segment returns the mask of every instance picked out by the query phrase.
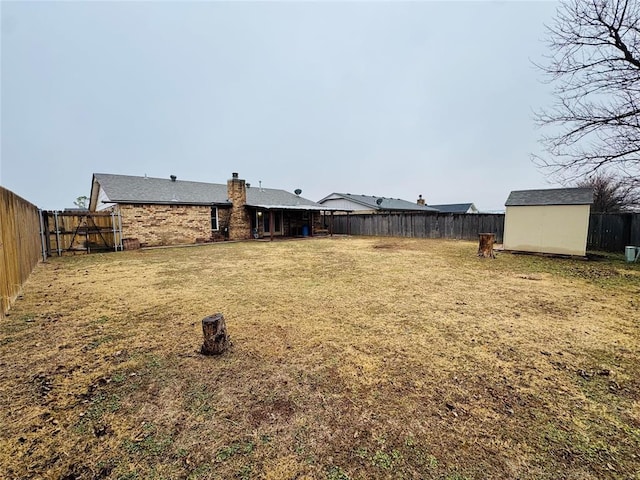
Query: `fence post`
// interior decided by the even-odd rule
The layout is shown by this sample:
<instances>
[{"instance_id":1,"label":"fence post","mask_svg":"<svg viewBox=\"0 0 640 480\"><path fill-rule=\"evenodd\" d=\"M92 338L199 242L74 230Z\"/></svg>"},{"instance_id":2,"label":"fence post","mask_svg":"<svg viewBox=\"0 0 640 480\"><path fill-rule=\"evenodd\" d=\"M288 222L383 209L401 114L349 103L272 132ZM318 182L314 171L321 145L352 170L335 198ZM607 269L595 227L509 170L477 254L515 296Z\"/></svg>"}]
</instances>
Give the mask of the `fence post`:
<instances>
[{"instance_id":1,"label":"fence post","mask_svg":"<svg viewBox=\"0 0 640 480\"><path fill-rule=\"evenodd\" d=\"M43 262L46 262L47 256L46 246L45 239L44 223L42 210L38 208L40 231L41 248L42 252Z\"/></svg>"}]
</instances>

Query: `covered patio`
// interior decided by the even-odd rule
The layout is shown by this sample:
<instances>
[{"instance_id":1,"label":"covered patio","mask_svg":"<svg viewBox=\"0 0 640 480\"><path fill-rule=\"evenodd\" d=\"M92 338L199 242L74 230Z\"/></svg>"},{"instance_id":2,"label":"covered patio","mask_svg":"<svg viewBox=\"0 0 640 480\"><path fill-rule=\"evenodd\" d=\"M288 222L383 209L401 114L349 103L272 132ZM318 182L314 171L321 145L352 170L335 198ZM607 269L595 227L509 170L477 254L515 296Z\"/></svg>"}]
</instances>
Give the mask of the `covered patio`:
<instances>
[{"instance_id":1,"label":"covered patio","mask_svg":"<svg viewBox=\"0 0 640 480\"><path fill-rule=\"evenodd\" d=\"M262 238L291 237L308 237L323 234L333 235L333 216L334 210L307 205L247 205L251 222L252 235L256 239Z\"/></svg>"}]
</instances>

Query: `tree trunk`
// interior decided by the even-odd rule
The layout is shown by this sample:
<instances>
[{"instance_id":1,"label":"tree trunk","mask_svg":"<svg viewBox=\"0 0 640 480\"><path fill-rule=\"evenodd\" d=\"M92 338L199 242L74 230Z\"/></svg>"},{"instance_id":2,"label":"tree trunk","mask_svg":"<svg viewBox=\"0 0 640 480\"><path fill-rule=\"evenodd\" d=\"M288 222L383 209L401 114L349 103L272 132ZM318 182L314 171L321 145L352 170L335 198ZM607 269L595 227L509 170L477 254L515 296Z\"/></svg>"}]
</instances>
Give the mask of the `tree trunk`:
<instances>
[{"instance_id":1,"label":"tree trunk","mask_svg":"<svg viewBox=\"0 0 640 480\"><path fill-rule=\"evenodd\" d=\"M493 251L493 247L495 240L495 234L491 233L479 233L479 243L478 256L484 258L495 258L495 255Z\"/></svg>"},{"instance_id":2,"label":"tree trunk","mask_svg":"<svg viewBox=\"0 0 640 480\"><path fill-rule=\"evenodd\" d=\"M226 351L230 344L229 338L227 334L225 321L223 316L220 312L213 315L202 319L203 334L204 336L204 342L201 349L201 353L205 355L218 355Z\"/></svg>"}]
</instances>

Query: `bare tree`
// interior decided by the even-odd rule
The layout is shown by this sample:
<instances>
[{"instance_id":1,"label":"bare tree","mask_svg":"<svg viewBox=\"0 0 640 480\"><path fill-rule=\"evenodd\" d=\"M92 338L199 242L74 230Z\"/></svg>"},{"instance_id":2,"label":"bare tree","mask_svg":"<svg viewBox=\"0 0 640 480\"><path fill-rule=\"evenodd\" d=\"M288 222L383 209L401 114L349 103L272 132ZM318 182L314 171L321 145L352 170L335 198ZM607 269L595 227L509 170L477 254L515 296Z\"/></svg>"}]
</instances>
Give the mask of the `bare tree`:
<instances>
[{"instance_id":1,"label":"bare tree","mask_svg":"<svg viewBox=\"0 0 640 480\"><path fill-rule=\"evenodd\" d=\"M542 141L548 156L534 156L534 161L551 175L569 182L602 170L615 171L617 176L625 177L632 183L637 183L640 172L640 5L634 0L566 0L558 9L554 24L547 27L550 53L546 58L547 63L540 66L553 88L554 106L536 113L536 121L543 129Z\"/></svg>"},{"instance_id":2,"label":"bare tree","mask_svg":"<svg viewBox=\"0 0 640 480\"><path fill-rule=\"evenodd\" d=\"M576 187L591 187L594 191L594 201L591 210L598 213L609 213L630 211L634 211L640 208L640 192L629 182L625 179L621 179L605 172L601 172L576 182Z\"/></svg>"}]
</instances>

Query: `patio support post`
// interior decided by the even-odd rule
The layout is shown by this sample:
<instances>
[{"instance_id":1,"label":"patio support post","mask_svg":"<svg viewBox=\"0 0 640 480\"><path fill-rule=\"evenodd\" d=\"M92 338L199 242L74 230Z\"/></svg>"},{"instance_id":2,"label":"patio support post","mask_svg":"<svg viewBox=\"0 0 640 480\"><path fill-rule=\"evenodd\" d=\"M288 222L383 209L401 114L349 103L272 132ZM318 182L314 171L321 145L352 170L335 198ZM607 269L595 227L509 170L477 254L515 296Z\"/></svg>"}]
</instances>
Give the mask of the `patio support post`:
<instances>
[{"instance_id":1,"label":"patio support post","mask_svg":"<svg viewBox=\"0 0 640 480\"><path fill-rule=\"evenodd\" d=\"M274 214L273 210L269 210L270 221L269 222L270 237L270 241L273 241L274 233Z\"/></svg>"},{"instance_id":2,"label":"patio support post","mask_svg":"<svg viewBox=\"0 0 640 480\"><path fill-rule=\"evenodd\" d=\"M333 236L334 224L334 214L333 209L330 214L330 219L331 217L330 224L330 236Z\"/></svg>"}]
</instances>

